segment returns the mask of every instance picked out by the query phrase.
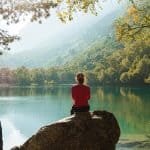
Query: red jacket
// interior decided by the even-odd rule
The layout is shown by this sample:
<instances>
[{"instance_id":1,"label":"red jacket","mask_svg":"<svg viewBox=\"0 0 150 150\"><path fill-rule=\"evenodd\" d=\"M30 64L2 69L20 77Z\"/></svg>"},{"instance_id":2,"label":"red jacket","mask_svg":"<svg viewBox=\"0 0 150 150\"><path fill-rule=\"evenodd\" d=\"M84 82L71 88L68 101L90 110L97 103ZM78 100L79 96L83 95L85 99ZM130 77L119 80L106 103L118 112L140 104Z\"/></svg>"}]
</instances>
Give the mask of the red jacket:
<instances>
[{"instance_id":1,"label":"red jacket","mask_svg":"<svg viewBox=\"0 0 150 150\"><path fill-rule=\"evenodd\" d=\"M75 84L72 88L72 97L74 104L76 107L83 106L87 106L88 105L88 101L90 98L90 87L86 86L87 85L78 84L76 86Z\"/></svg>"}]
</instances>

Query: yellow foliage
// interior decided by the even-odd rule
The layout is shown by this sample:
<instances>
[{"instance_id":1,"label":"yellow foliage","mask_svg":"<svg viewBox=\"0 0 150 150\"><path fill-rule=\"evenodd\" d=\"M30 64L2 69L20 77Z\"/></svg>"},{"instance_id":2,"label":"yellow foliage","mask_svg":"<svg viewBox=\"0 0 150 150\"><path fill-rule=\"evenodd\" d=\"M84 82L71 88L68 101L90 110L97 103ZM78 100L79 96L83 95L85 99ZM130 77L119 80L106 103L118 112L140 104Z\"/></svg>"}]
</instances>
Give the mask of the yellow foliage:
<instances>
[{"instance_id":1,"label":"yellow foliage","mask_svg":"<svg viewBox=\"0 0 150 150\"><path fill-rule=\"evenodd\" d=\"M121 65L125 67L128 67L129 63L129 62L128 58L126 58L121 61Z\"/></svg>"},{"instance_id":2,"label":"yellow foliage","mask_svg":"<svg viewBox=\"0 0 150 150\"><path fill-rule=\"evenodd\" d=\"M67 3L70 3L71 1L72 0L67 0Z\"/></svg>"},{"instance_id":3,"label":"yellow foliage","mask_svg":"<svg viewBox=\"0 0 150 150\"><path fill-rule=\"evenodd\" d=\"M131 15L135 15L138 11L137 8L134 7L136 6L133 6L129 8L128 11L128 15L133 16Z\"/></svg>"},{"instance_id":4,"label":"yellow foliage","mask_svg":"<svg viewBox=\"0 0 150 150\"><path fill-rule=\"evenodd\" d=\"M61 3L63 1L61 0L56 0L56 3Z\"/></svg>"},{"instance_id":5,"label":"yellow foliage","mask_svg":"<svg viewBox=\"0 0 150 150\"><path fill-rule=\"evenodd\" d=\"M133 17L133 21L136 23L138 23L139 19L139 16L138 15L134 15Z\"/></svg>"},{"instance_id":6,"label":"yellow foliage","mask_svg":"<svg viewBox=\"0 0 150 150\"><path fill-rule=\"evenodd\" d=\"M133 33L133 31L131 30L127 32L129 33L127 34L132 35Z\"/></svg>"},{"instance_id":7,"label":"yellow foliage","mask_svg":"<svg viewBox=\"0 0 150 150\"><path fill-rule=\"evenodd\" d=\"M67 19L68 18L70 17L68 17L69 15L70 14L64 11L61 12L58 12L57 15L61 21L65 23Z\"/></svg>"},{"instance_id":8,"label":"yellow foliage","mask_svg":"<svg viewBox=\"0 0 150 150\"><path fill-rule=\"evenodd\" d=\"M125 18L124 16L124 21L128 24L130 22L130 18L126 16Z\"/></svg>"},{"instance_id":9,"label":"yellow foliage","mask_svg":"<svg viewBox=\"0 0 150 150\"><path fill-rule=\"evenodd\" d=\"M85 0L84 3L84 8L87 8L89 6L90 2L89 0Z\"/></svg>"}]
</instances>

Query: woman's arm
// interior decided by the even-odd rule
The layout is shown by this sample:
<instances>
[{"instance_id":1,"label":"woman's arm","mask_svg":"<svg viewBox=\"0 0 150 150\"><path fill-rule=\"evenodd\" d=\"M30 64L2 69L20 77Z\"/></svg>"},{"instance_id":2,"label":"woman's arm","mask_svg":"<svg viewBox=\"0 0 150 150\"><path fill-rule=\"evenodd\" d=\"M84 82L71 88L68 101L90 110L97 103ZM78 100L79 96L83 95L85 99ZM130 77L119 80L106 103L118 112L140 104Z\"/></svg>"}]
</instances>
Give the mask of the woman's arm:
<instances>
[{"instance_id":1,"label":"woman's arm","mask_svg":"<svg viewBox=\"0 0 150 150\"><path fill-rule=\"evenodd\" d=\"M89 95L91 94L90 91L90 87L88 87L87 92L87 100L89 100L91 96Z\"/></svg>"},{"instance_id":2,"label":"woman's arm","mask_svg":"<svg viewBox=\"0 0 150 150\"><path fill-rule=\"evenodd\" d=\"M75 100L75 92L73 86L71 89L72 99Z\"/></svg>"}]
</instances>

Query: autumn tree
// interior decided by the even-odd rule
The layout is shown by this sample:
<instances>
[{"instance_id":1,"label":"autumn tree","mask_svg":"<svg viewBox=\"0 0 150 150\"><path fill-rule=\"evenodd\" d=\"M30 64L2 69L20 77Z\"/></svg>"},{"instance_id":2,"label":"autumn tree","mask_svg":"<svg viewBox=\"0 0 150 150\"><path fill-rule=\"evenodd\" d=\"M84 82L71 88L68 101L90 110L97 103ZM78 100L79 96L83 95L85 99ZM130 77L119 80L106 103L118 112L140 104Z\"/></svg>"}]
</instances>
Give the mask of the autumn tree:
<instances>
[{"instance_id":1,"label":"autumn tree","mask_svg":"<svg viewBox=\"0 0 150 150\"><path fill-rule=\"evenodd\" d=\"M125 15L116 21L115 25L116 27L116 35L119 41L124 41L122 42L128 41L132 41L136 39L134 38L144 37L144 33L146 32L150 32L150 1L148 0L137 0L135 4L134 0L133 2L129 7L127 11L126 15ZM150 34L149 37L150 39Z\"/></svg>"}]
</instances>

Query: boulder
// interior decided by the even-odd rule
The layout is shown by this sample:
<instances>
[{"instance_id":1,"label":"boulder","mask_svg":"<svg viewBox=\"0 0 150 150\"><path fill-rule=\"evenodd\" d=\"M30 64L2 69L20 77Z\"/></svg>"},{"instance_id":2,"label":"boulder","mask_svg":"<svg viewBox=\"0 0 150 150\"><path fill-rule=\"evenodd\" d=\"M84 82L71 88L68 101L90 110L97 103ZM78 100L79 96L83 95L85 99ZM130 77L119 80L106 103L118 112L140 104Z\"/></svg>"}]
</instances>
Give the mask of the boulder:
<instances>
[{"instance_id":1,"label":"boulder","mask_svg":"<svg viewBox=\"0 0 150 150\"><path fill-rule=\"evenodd\" d=\"M93 112L81 112L71 116L72 117L65 118L54 123L53 124L42 127L37 133L30 138L21 146L12 148L12 150L115 150L116 143L118 142L120 134L120 129L117 121L113 114L105 111L95 111Z\"/></svg>"},{"instance_id":2,"label":"boulder","mask_svg":"<svg viewBox=\"0 0 150 150\"><path fill-rule=\"evenodd\" d=\"M0 150L4 149L3 148L3 144L2 135L2 130L1 121L0 123Z\"/></svg>"}]
</instances>

